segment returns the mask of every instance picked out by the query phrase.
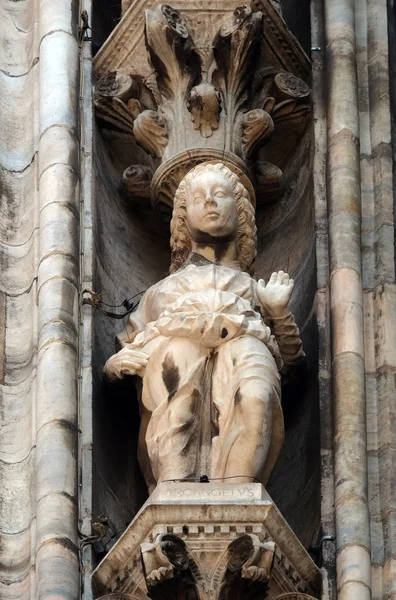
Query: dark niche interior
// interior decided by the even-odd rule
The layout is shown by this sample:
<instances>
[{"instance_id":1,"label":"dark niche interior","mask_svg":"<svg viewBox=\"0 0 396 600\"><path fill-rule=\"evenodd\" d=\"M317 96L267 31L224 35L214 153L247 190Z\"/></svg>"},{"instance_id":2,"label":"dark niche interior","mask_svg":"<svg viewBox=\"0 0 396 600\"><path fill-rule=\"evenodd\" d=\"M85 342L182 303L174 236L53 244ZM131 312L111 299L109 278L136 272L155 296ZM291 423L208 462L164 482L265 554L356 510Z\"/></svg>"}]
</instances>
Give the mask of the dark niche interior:
<instances>
[{"instance_id":1,"label":"dark niche interior","mask_svg":"<svg viewBox=\"0 0 396 600\"><path fill-rule=\"evenodd\" d=\"M291 307L299 326L307 357L306 363L289 375L282 391L286 434L284 446L267 488L274 501L304 545L308 548L317 538L320 513L320 476L319 415L317 381L317 332L314 305L316 287L314 217L311 174L312 166L312 134L309 125L299 145L283 167L287 192L280 201L258 208L257 221L259 240L255 277L267 279L273 270L286 269L296 280ZM122 172L126 165L117 160L96 127L94 143L94 250L95 254L94 289L101 293L104 301L121 313L124 299L138 300L141 292L167 275L170 255L168 227L160 215L154 213L149 204L132 206L126 204L119 186ZM102 371L105 362L115 349L115 336L125 328L127 318L115 320L96 310L94 316L93 363L93 519L105 514L110 524L109 535L95 547L97 561L107 552L135 515L148 496L136 457L136 449L139 424L139 413L136 392L131 382L109 385L104 379ZM96 44L101 45L119 18L119 3L108 0L96 0L93 20ZM299 3L297 12L306 11L305 26L309 21L308 7ZM287 1L284 8L291 12L292 1ZM137 147L131 150L143 152Z\"/></svg>"}]
</instances>

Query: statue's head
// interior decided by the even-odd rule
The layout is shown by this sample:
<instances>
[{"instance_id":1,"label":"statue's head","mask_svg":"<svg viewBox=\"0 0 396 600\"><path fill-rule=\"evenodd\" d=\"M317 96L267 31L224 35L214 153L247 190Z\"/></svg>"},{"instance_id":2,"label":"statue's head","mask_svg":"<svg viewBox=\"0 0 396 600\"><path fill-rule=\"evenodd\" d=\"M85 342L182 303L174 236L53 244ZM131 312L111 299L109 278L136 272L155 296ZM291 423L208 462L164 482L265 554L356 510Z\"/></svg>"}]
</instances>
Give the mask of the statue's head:
<instances>
[{"instance_id":1,"label":"statue's head","mask_svg":"<svg viewBox=\"0 0 396 600\"><path fill-rule=\"evenodd\" d=\"M229 241L234 240L236 244L238 259L241 269L251 273L256 255L257 234L256 229L254 208L251 203L249 194L237 175L222 163L206 163L198 166L191 170L180 183L175 195L173 213L171 224L171 245L172 255L170 273L175 272L184 264L190 254L192 246L192 240L198 243L209 244L223 243Z\"/></svg>"}]
</instances>

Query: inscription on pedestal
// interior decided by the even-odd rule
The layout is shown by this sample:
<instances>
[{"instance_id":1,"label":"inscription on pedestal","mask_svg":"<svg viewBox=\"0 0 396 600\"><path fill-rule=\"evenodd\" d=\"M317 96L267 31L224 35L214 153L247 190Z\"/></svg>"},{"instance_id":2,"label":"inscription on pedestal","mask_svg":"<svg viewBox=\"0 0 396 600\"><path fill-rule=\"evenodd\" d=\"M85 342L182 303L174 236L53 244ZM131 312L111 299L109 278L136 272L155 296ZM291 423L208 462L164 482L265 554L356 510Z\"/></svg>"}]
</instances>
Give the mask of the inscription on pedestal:
<instances>
[{"instance_id":1,"label":"inscription on pedestal","mask_svg":"<svg viewBox=\"0 0 396 600\"><path fill-rule=\"evenodd\" d=\"M160 490L156 490L151 497L152 502L171 502L183 500L183 502L196 501L203 504L206 500L212 503L217 501L225 502L229 501L233 503L258 500L262 501L267 499L264 489L260 484L241 484L221 483L215 484L209 483L205 483L198 485L194 483L163 483Z\"/></svg>"}]
</instances>

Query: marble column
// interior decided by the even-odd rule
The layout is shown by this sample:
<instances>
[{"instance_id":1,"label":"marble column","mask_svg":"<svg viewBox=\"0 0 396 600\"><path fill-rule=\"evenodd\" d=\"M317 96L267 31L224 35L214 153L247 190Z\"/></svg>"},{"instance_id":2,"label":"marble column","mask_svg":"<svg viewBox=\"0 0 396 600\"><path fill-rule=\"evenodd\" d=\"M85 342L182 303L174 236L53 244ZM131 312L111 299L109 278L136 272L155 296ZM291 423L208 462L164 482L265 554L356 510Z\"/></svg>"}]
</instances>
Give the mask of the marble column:
<instances>
[{"instance_id":1,"label":"marble column","mask_svg":"<svg viewBox=\"0 0 396 600\"><path fill-rule=\"evenodd\" d=\"M361 256L361 214L358 93L355 36L355 3L351 0L325 0L326 61L328 93L327 110L327 179L330 255L330 282L332 349L332 370L335 413L334 448L335 456L335 510L337 553L337 584L339 600L369 600L371 596L370 565L370 542L367 483L366 403L363 322L363 298Z\"/></svg>"}]
</instances>

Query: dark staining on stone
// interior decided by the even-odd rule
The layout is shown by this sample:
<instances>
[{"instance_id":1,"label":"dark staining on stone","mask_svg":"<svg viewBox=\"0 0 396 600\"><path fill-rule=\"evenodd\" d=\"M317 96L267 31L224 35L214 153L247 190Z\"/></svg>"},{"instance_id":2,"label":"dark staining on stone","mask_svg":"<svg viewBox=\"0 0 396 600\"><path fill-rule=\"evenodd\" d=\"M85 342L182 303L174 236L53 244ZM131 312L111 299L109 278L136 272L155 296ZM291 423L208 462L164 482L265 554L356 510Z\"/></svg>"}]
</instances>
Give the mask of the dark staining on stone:
<instances>
[{"instance_id":1,"label":"dark staining on stone","mask_svg":"<svg viewBox=\"0 0 396 600\"><path fill-rule=\"evenodd\" d=\"M170 401L173 397L177 391L180 381L180 377L179 370L175 363L174 363L172 355L168 353L165 357L162 366L162 376L163 380L168 392L168 401Z\"/></svg>"},{"instance_id":2,"label":"dark staining on stone","mask_svg":"<svg viewBox=\"0 0 396 600\"><path fill-rule=\"evenodd\" d=\"M213 249L215 257L216 262L219 263L223 257L224 257L228 250L231 242L234 241L234 233L229 234L224 236L214 236L208 233L198 229L194 229L192 232L194 241L203 248L210 247Z\"/></svg>"},{"instance_id":3,"label":"dark staining on stone","mask_svg":"<svg viewBox=\"0 0 396 600\"><path fill-rule=\"evenodd\" d=\"M217 263L220 263L223 257L224 257L228 250L230 243L231 242L227 241L223 243L218 243L214 246L214 250L215 258Z\"/></svg>"},{"instance_id":4,"label":"dark staining on stone","mask_svg":"<svg viewBox=\"0 0 396 600\"><path fill-rule=\"evenodd\" d=\"M240 390L239 386L235 394L235 403L240 403L242 399L242 395L240 391Z\"/></svg>"},{"instance_id":5,"label":"dark staining on stone","mask_svg":"<svg viewBox=\"0 0 396 600\"><path fill-rule=\"evenodd\" d=\"M220 335L222 339L226 338L228 334L228 330L225 328L223 328Z\"/></svg>"},{"instance_id":6,"label":"dark staining on stone","mask_svg":"<svg viewBox=\"0 0 396 600\"><path fill-rule=\"evenodd\" d=\"M191 451L191 447L195 446L196 450L194 462L198 461L199 454L199 450L198 446L200 437L200 429L199 424L200 420L197 412L201 397L200 391L195 388L191 393L190 406L190 416L181 428L188 431L186 435L185 442L180 450L180 456L186 457L187 456L193 457L194 455ZM189 476L190 477L196 476L196 471L193 467Z\"/></svg>"}]
</instances>

